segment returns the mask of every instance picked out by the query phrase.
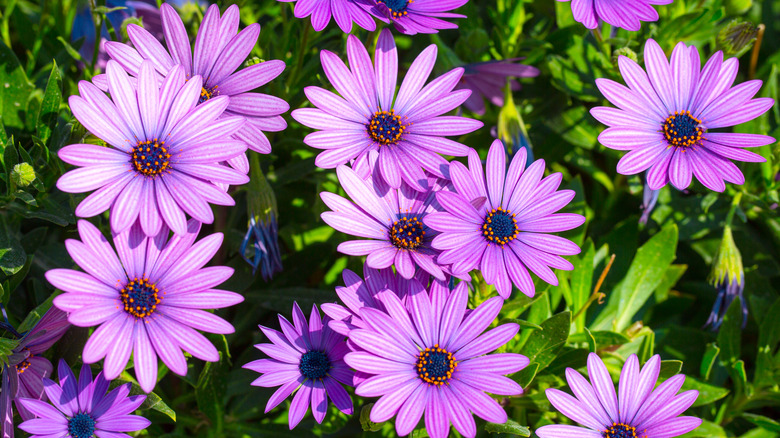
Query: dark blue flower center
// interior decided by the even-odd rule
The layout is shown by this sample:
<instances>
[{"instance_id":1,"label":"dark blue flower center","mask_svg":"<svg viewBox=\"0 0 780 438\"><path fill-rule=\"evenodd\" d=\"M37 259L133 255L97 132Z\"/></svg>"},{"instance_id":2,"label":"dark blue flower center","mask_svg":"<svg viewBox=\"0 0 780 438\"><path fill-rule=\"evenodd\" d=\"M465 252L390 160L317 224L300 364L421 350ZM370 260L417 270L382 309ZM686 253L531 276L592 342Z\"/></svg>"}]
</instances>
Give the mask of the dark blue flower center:
<instances>
[{"instance_id":1,"label":"dark blue flower center","mask_svg":"<svg viewBox=\"0 0 780 438\"><path fill-rule=\"evenodd\" d=\"M29 360L34 356L32 353L28 353L30 354L25 358L25 360L21 362L16 365L17 373L21 374L25 372L29 367L31 364ZM30 352L29 348L24 348L20 351L25 351Z\"/></svg>"},{"instance_id":2,"label":"dark blue flower center","mask_svg":"<svg viewBox=\"0 0 780 438\"><path fill-rule=\"evenodd\" d=\"M133 149L131 162L136 171L141 174L148 177L155 177L169 170L170 168L170 160L171 156L164 144L164 141L159 141L156 139L139 142Z\"/></svg>"},{"instance_id":3,"label":"dark blue flower center","mask_svg":"<svg viewBox=\"0 0 780 438\"><path fill-rule=\"evenodd\" d=\"M218 86L210 87L204 84L204 86L202 87L198 102L198 104L202 104L213 97L219 95Z\"/></svg>"},{"instance_id":4,"label":"dark blue flower center","mask_svg":"<svg viewBox=\"0 0 780 438\"><path fill-rule=\"evenodd\" d=\"M413 250L419 247L422 243L425 233L423 225L416 216L411 218L404 216L393 223L389 231L390 242L397 248Z\"/></svg>"},{"instance_id":5,"label":"dark blue flower center","mask_svg":"<svg viewBox=\"0 0 780 438\"><path fill-rule=\"evenodd\" d=\"M671 115L664 121L663 128L663 133L665 138L670 145L677 147L686 147L698 145L702 141L703 130L700 126L702 122L691 115L690 111L677 112Z\"/></svg>"},{"instance_id":6,"label":"dark blue flower center","mask_svg":"<svg viewBox=\"0 0 780 438\"><path fill-rule=\"evenodd\" d=\"M636 431L635 427L626 425L621 423L613 423L613 425L608 427L604 433L602 434L604 438L637 438Z\"/></svg>"},{"instance_id":7,"label":"dark blue flower center","mask_svg":"<svg viewBox=\"0 0 780 438\"><path fill-rule=\"evenodd\" d=\"M457 362L453 354L441 348L437 344L432 348L427 348L419 353L416 368L419 378L428 383L434 385L441 385L447 383L452 376L452 374L457 366Z\"/></svg>"},{"instance_id":8,"label":"dark blue flower center","mask_svg":"<svg viewBox=\"0 0 780 438\"><path fill-rule=\"evenodd\" d=\"M146 278L133 278L120 292L120 297L123 303L125 312L139 318L144 318L152 314L160 302L160 292L158 288Z\"/></svg>"},{"instance_id":9,"label":"dark blue flower center","mask_svg":"<svg viewBox=\"0 0 780 438\"><path fill-rule=\"evenodd\" d=\"M394 144L398 142L406 128L402 121L401 117L395 114L394 110L388 111L379 111L374 114L366 126L368 133L372 140L382 145Z\"/></svg>"},{"instance_id":10,"label":"dark blue flower center","mask_svg":"<svg viewBox=\"0 0 780 438\"><path fill-rule=\"evenodd\" d=\"M408 14L407 8L409 3L413 1L405 0L378 0L386 5L391 12L394 18L398 18L404 16Z\"/></svg>"},{"instance_id":11,"label":"dark blue flower center","mask_svg":"<svg viewBox=\"0 0 780 438\"><path fill-rule=\"evenodd\" d=\"M317 380L324 379L331 368L330 360L324 352L314 350L310 350L302 355L299 365L299 369L302 375L307 378Z\"/></svg>"},{"instance_id":12,"label":"dark blue flower center","mask_svg":"<svg viewBox=\"0 0 780 438\"><path fill-rule=\"evenodd\" d=\"M68 432L71 438L90 438L94 436L96 422L89 414L83 413L79 413L68 420Z\"/></svg>"},{"instance_id":13,"label":"dark blue flower center","mask_svg":"<svg viewBox=\"0 0 780 438\"><path fill-rule=\"evenodd\" d=\"M502 246L516 238L519 232L519 228L514 214L500 207L499 208L491 210L486 214L482 229L482 233L488 241Z\"/></svg>"}]
</instances>

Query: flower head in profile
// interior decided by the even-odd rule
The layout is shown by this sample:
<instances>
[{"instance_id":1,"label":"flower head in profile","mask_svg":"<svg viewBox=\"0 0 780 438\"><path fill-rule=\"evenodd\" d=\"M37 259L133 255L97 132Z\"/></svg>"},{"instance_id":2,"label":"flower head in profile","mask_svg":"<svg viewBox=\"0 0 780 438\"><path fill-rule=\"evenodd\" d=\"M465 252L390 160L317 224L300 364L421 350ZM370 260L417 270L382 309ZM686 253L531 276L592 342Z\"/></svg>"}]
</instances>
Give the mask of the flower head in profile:
<instances>
[{"instance_id":1,"label":"flower head in profile","mask_svg":"<svg viewBox=\"0 0 780 438\"><path fill-rule=\"evenodd\" d=\"M64 360L60 360L58 368L59 384L48 378L43 378L42 385L49 397L50 403L39 400L22 398L17 401L38 418L28 420L20 424L19 428L31 434L33 438L67 437L72 438L113 437L130 437L123 432L133 432L146 429L151 423L148 419L130 414L139 408L147 397L142 395L128 396L132 385L128 382L108 392L109 382L101 372L94 381L89 365L82 366L78 380Z\"/></svg>"},{"instance_id":2,"label":"flower head in profile","mask_svg":"<svg viewBox=\"0 0 780 438\"><path fill-rule=\"evenodd\" d=\"M31 419L35 416L19 402L19 397L45 401L47 397L42 384L42 379L51 375L53 368L51 362L42 355L56 342L59 341L70 327L66 313L52 306L40 319L33 328L23 335L9 356L7 365L2 367L2 390L0 394L0 412L2 424L3 438L9 437L13 438L13 401L23 421Z\"/></svg>"},{"instance_id":3,"label":"flower head in profile","mask_svg":"<svg viewBox=\"0 0 780 438\"><path fill-rule=\"evenodd\" d=\"M264 374L251 383L255 386L268 387L280 386L266 404L265 413L269 412L297 390L291 403L289 415L289 426L292 430L303 418L311 405L313 417L318 423L322 422L328 410L328 397L338 409L349 416L353 413L353 404L349 395L342 385L352 386L353 371L344 363L343 357L349 350L343 336L332 330L328 325L329 317L321 318L316 306L312 307L311 315L308 321L296 302L293 307L293 325L280 314L279 319L282 332L260 325L260 329L271 342L255 345L258 349L271 357L250 362L242 367Z\"/></svg>"},{"instance_id":4,"label":"flower head in profile","mask_svg":"<svg viewBox=\"0 0 780 438\"><path fill-rule=\"evenodd\" d=\"M397 30L402 33L411 35L419 33L429 34L444 29L458 29L457 25L443 19L454 18L465 18L467 16L450 12L466 4L469 0L450 0L446 1L434 0L376 0L376 4L372 11L378 18L392 22Z\"/></svg>"},{"instance_id":5,"label":"flower head in profile","mask_svg":"<svg viewBox=\"0 0 780 438\"><path fill-rule=\"evenodd\" d=\"M361 319L361 308L373 308L383 311L387 310L382 302L380 292L387 290L392 291L404 305L411 291L417 291L428 285L430 275L421 269L413 279L405 279L389 268L383 269L372 269L368 264L364 264L362 278L351 270L345 269L342 274L344 285L336 287L336 292L343 305L332 303L322 303L321 308L331 319L329 325L333 330L347 337L350 331L356 328L368 328L367 324ZM449 281L440 281L434 279L430 286L437 294L441 294L440 288L444 291L449 292ZM443 293L439 296L448 296Z\"/></svg>"},{"instance_id":6,"label":"flower head in profile","mask_svg":"<svg viewBox=\"0 0 780 438\"><path fill-rule=\"evenodd\" d=\"M425 224L441 233L432 242L433 247L442 251L438 259L438 263L451 264L452 273L457 274L479 269L486 282L495 286L500 295L506 299L511 295L512 283L528 296L534 296L535 288L528 269L548 283L558 285L558 280L551 268L571 270L574 266L561 256L578 254L580 250L576 244L564 238L549 233L570 230L583 224L585 219L582 215L569 213L554 213L567 205L576 194L571 190L557 190L562 180L560 172L544 178L545 160L536 160L525 170L526 150L522 148L516 152L507 171L504 144L496 139L489 150L485 171L476 151L469 152L469 167L453 161L450 171L456 192L437 192L437 199L447 212L429 214L425 219Z\"/></svg>"},{"instance_id":7,"label":"flower head in profile","mask_svg":"<svg viewBox=\"0 0 780 438\"><path fill-rule=\"evenodd\" d=\"M210 6L203 18L193 48L181 18L172 6L163 3L160 8L167 50L150 32L132 23L126 29L133 47L117 42L106 42L107 53L132 75L138 77L144 60L151 60L157 73L164 76L176 65L181 65L187 78L198 76L203 78L197 102L201 104L222 95L230 97L224 116L243 116L247 122L236 131L229 133L237 140L244 141L250 149L263 154L271 153L271 144L263 131L276 132L286 128L286 121L279 115L289 110L289 104L277 97L252 91L276 78L285 68L284 62L277 60L261 62L237 71L256 45L261 25L253 23L238 33L240 19L238 5L229 6L221 17L218 5ZM249 167L246 155L242 153L226 160L234 168L244 173L248 172ZM95 83L103 82L98 76ZM220 136L223 140L231 135Z\"/></svg>"},{"instance_id":8,"label":"flower head in profile","mask_svg":"<svg viewBox=\"0 0 780 438\"><path fill-rule=\"evenodd\" d=\"M451 422L462 436L474 437L476 433L475 415L494 423L506 423L507 415L496 400L486 394L517 395L522 393L522 387L504 375L517 372L529 364L528 358L514 353L489 354L505 344L518 333L519 326L513 323L501 325L483 333L497 317L504 301L499 297L490 298L466 315L468 289L463 281L450 293L437 288L429 293L424 290L415 291L409 295L405 307L393 292L387 290L380 292L387 311L366 307L361 310L361 317L368 327L353 329L348 338L361 349L345 355L346 364L358 371L372 376L356 386L356 394L363 397L380 397L370 412L370 420L378 424L394 417L397 435L405 436L415 428L424 414L427 433L432 438L448 437Z\"/></svg>"},{"instance_id":9,"label":"flower head in profile","mask_svg":"<svg viewBox=\"0 0 780 438\"><path fill-rule=\"evenodd\" d=\"M566 378L575 397L557 389L546 389L546 396L553 406L564 415L585 427L566 425L546 425L534 431L541 438L579 437L586 438L619 438L632 437L643 438L680 436L697 428L702 422L700 418L679 415L689 408L697 398L698 391L692 390L677 394L684 382L686 376L678 374L666 380L654 389L659 375L661 363L660 356L655 355L641 368L637 357L634 353L626 360L621 373L617 395L614 385L605 365L598 355L591 353L588 358L587 367L590 382L572 368L566 368Z\"/></svg>"},{"instance_id":10,"label":"flower head in profile","mask_svg":"<svg viewBox=\"0 0 780 438\"><path fill-rule=\"evenodd\" d=\"M504 107L504 91L508 79L511 91L518 91L521 87L520 83L511 78L535 77L539 75L539 71L536 67L515 63L523 58L513 58L509 59L489 61L464 65L464 74L455 89L470 89L472 93L462 106L482 116L485 112L484 99L499 107Z\"/></svg>"},{"instance_id":11,"label":"flower head in profile","mask_svg":"<svg viewBox=\"0 0 780 438\"><path fill-rule=\"evenodd\" d=\"M645 44L644 55L647 73L635 62L624 56L618 58L619 69L628 87L607 79L597 79L596 84L605 97L619 108L597 107L590 111L595 118L610 127L600 134L599 140L605 147L629 152L622 157L617 166L618 174L631 175L645 171L649 189L658 189L670 182L676 189L683 190L691 184L693 174L707 188L721 193L725 188L724 180L736 184L744 184L744 175L732 161L763 162L764 157L744 149L775 143L775 139L767 135L719 132L711 130L733 126L752 120L767 111L775 102L770 98L753 98L763 83L759 80L752 80L732 87L738 68L737 57L724 61L722 51L713 55L701 69L698 48L680 43L675 47L669 62L659 44L650 38Z\"/></svg>"},{"instance_id":12,"label":"flower head in profile","mask_svg":"<svg viewBox=\"0 0 780 438\"><path fill-rule=\"evenodd\" d=\"M618 1L610 0L557 0L561 1L571 1L572 12L575 20L581 23L588 29L595 29L601 20L613 26L632 31L638 31L641 27L641 22L650 22L657 21L659 17L658 12L651 6L670 4L674 0L622 0Z\"/></svg>"},{"instance_id":13,"label":"flower head in profile","mask_svg":"<svg viewBox=\"0 0 780 438\"><path fill-rule=\"evenodd\" d=\"M229 99L220 95L196 107L202 84L200 76L185 79L184 69L175 66L160 86L151 61L142 62L136 88L132 85L127 74L117 62L108 61L107 76L111 99L88 81L79 82L80 96L71 96L69 102L75 117L91 132L111 147L104 147L92 144L76 144L64 147L57 153L63 161L81 167L64 174L57 182L58 189L71 193L80 193L96 190L78 205L75 212L79 217L90 217L111 209L110 221L113 232L125 231L138 220L144 232L151 236L157 235L164 223L177 234L187 234L187 214L204 223L213 223L214 217L209 203L234 206L234 200L214 183L243 184L249 180L247 176L219 163L244 153L247 143L229 137L246 123L243 117L224 115Z\"/></svg>"},{"instance_id":14,"label":"flower head in profile","mask_svg":"<svg viewBox=\"0 0 780 438\"><path fill-rule=\"evenodd\" d=\"M278 239L278 227L277 223L278 211L276 196L261 169L258 156L253 155L250 160L250 181L247 192L247 201L249 220L248 229L242 242L239 251L243 259L253 267L253 275L260 269L262 277L265 281L269 281L275 273L279 272L283 269Z\"/></svg>"},{"instance_id":15,"label":"flower head in profile","mask_svg":"<svg viewBox=\"0 0 780 438\"><path fill-rule=\"evenodd\" d=\"M278 0L284 2L291 2L295 1L294 14L295 18L303 18L311 16L311 24L315 31L321 31L327 27L332 18L343 32L349 34L352 30L353 23L362 28L369 31L374 31L377 25L369 11L374 4L374 0Z\"/></svg>"},{"instance_id":16,"label":"flower head in profile","mask_svg":"<svg viewBox=\"0 0 780 438\"><path fill-rule=\"evenodd\" d=\"M465 156L468 150L466 146L443 137L470 133L483 125L479 121L461 117L442 115L460 106L470 95L470 90L452 91L463 73L463 69L457 68L441 76L424 86L436 60L437 49L434 44L425 49L412 64L396 96L398 56L394 40L390 31L384 28L378 39L373 66L365 48L356 36L348 36L347 52L351 70L334 53L324 50L320 54L326 76L341 96L314 86L305 88L306 97L317 107L293 110L292 116L302 124L320 130L306 136L303 142L312 147L325 150L316 157L316 165L323 168L333 168L349 162L362 178L375 174L393 188L400 188L402 180L416 191L426 191L428 179L422 168L439 177L447 177L448 162L438 154Z\"/></svg>"},{"instance_id":17,"label":"flower head in profile","mask_svg":"<svg viewBox=\"0 0 780 438\"><path fill-rule=\"evenodd\" d=\"M742 328L746 326L748 314L748 307L743 295L745 284L745 278L741 254L733 238L731 226L725 225L722 240L712 264L712 270L708 279L709 283L715 287L718 293L711 313L705 325L711 325L713 330L718 330L723 321L724 316L735 298L739 298L742 311Z\"/></svg>"},{"instance_id":18,"label":"flower head in profile","mask_svg":"<svg viewBox=\"0 0 780 438\"><path fill-rule=\"evenodd\" d=\"M204 267L213 257L223 241L222 233L215 233L195 242L201 224L194 220L188 221L186 233L169 237L169 230L164 226L157 236L147 237L137 224L114 236L114 248L94 225L83 220L77 224L81 240L67 239L65 245L74 261L84 272L67 269L53 269L45 273L50 284L66 292L54 298L54 305L69 313L68 320L74 325L82 327L98 326L85 345L82 356L84 363L94 363L105 357L103 371L107 379L112 380L123 371L132 353L135 372L140 388L151 393L157 382L159 357L171 371L179 375L187 375L187 365L183 350L204 361L219 361L219 353L209 340L196 330L220 334L234 333L233 326L215 314L202 310L228 307L244 301L242 295L214 288L232 276L233 268L221 266Z\"/></svg>"},{"instance_id":19,"label":"flower head in profile","mask_svg":"<svg viewBox=\"0 0 780 438\"><path fill-rule=\"evenodd\" d=\"M438 251L431 247L431 242L437 233L422 222L428 213L442 210L435 198L437 192L446 188L448 181L434 177L429 177L426 191L418 192L402 182L400 189L389 188L384 181L373 177L364 180L356 172L345 165L337 167L338 180L353 202L333 193L323 192L321 196L326 205L333 210L322 213L322 219L336 230L368 240L352 240L339 244L338 251L355 256L367 256L366 264L376 270L394 266L402 278L411 279L419 267L438 279L444 280L446 275L436 260Z\"/></svg>"}]
</instances>

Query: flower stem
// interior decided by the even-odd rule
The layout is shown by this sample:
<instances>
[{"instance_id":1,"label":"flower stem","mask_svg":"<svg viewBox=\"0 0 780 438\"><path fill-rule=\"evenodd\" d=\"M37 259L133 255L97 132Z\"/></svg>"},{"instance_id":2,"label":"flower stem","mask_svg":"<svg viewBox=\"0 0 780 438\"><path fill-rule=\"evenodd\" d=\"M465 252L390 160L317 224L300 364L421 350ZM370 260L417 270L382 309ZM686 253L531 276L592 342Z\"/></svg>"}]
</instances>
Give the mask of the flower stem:
<instances>
[{"instance_id":1,"label":"flower stem","mask_svg":"<svg viewBox=\"0 0 780 438\"><path fill-rule=\"evenodd\" d=\"M742 196L742 192L738 192L734 197L729 211L726 218L726 226L730 228L736 211L739 206Z\"/></svg>"},{"instance_id":2,"label":"flower stem","mask_svg":"<svg viewBox=\"0 0 780 438\"><path fill-rule=\"evenodd\" d=\"M607 61L611 62L611 50L609 45L604 39L602 35L600 27L597 27L592 30L592 32L598 44L600 49L607 59Z\"/></svg>"},{"instance_id":3,"label":"flower stem","mask_svg":"<svg viewBox=\"0 0 780 438\"><path fill-rule=\"evenodd\" d=\"M598 299L601 305L603 298L607 296L599 291L615 259L616 255L612 254L607 264L601 274L597 282L593 294L589 298L587 302L577 312L573 317L571 321L576 321L588 308L592 303Z\"/></svg>"}]
</instances>

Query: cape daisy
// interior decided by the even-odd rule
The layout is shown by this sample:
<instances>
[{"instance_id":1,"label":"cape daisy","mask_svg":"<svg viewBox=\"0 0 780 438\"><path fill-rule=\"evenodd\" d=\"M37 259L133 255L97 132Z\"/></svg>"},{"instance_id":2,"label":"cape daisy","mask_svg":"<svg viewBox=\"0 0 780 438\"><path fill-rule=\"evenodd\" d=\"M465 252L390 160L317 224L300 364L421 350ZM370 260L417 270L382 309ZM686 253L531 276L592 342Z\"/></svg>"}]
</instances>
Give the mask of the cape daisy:
<instances>
[{"instance_id":1,"label":"cape daisy","mask_svg":"<svg viewBox=\"0 0 780 438\"><path fill-rule=\"evenodd\" d=\"M221 233L212 234L195 243L201 224L190 219L185 234L169 236L169 230L164 226L157 236L147 237L137 224L114 236L114 248L93 224L83 220L77 224L81 241L68 239L65 245L74 262L86 272L67 269L51 269L45 275L50 284L66 292L54 298L54 305L69 313L69 323L82 327L98 326L85 345L82 356L84 363L94 363L105 357L103 372L109 381L115 378L124 370L132 353L135 372L140 388L151 393L157 382L159 357L171 371L179 375L187 375L187 363L181 349L204 361L219 361L220 355L208 339L196 330L220 334L233 333L234 327L218 316L200 309L216 309L231 306L243 301L242 295L214 288L232 276L233 269L225 266L203 267L220 248L223 238Z\"/></svg>"},{"instance_id":2,"label":"cape daisy","mask_svg":"<svg viewBox=\"0 0 780 438\"><path fill-rule=\"evenodd\" d=\"M151 423L147 418L130 414L138 409L147 397L140 395L129 396L131 383L122 384L108 393L109 383L101 372L93 382L91 368L86 364L82 366L78 380L64 360L60 360L58 370L59 384L48 378L42 379L42 384L49 397L50 403L34 399L19 399L20 404L35 414L38 418L28 420L19 425L20 429L32 434L31 438L91 438L96 436L103 438L126 438L130 436L123 432L133 432L146 429Z\"/></svg>"},{"instance_id":3,"label":"cape daisy","mask_svg":"<svg viewBox=\"0 0 780 438\"><path fill-rule=\"evenodd\" d=\"M384 18L391 21L399 32L406 34L429 33L436 33L441 29L457 29L458 25L441 19L445 18L466 18L466 16L449 12L466 4L469 0L376 0L376 5L373 9L374 14L380 18Z\"/></svg>"},{"instance_id":4,"label":"cape daisy","mask_svg":"<svg viewBox=\"0 0 780 438\"><path fill-rule=\"evenodd\" d=\"M390 31L385 28L378 38L373 66L365 48L355 36L348 36L347 50L351 71L334 53L324 50L320 53L325 74L342 97L316 86L305 87L306 96L317 108L294 109L291 116L304 125L321 130L305 136L304 142L311 147L325 150L316 157L316 165L323 168L333 168L354 160L353 168L365 179L373 172L393 188L400 188L402 180L417 191L424 191L427 187L427 178L422 168L439 177L447 177L448 162L438 154L465 156L468 150L466 146L443 137L469 133L483 126L482 122L467 118L442 115L460 106L472 93L468 90L453 90L463 73L462 67L452 70L423 87L435 64L437 48L432 44L422 52L412 64L396 96L398 57L394 40Z\"/></svg>"},{"instance_id":5,"label":"cape daisy","mask_svg":"<svg viewBox=\"0 0 780 438\"><path fill-rule=\"evenodd\" d=\"M468 289L462 283L446 296L443 289L432 290L430 295L423 289L409 295L405 307L393 292L386 290L381 293L387 312L371 308L363 308L360 315L369 327L351 330L348 338L362 350L348 353L345 357L346 363L357 371L372 375L356 387L356 394L363 397L381 397L373 405L369 416L372 422L381 423L395 416L395 425L398 435L407 435L415 428L424 412L426 429L430 438L442 438L449 435L450 423L464 437L474 437L476 433L475 414L489 422L504 423L507 419L506 411L487 392L500 395L517 395L522 393L522 387L504 375L517 372L530 364L527 357L515 353L488 354L507 343L518 333L519 325L512 323L504 324L483 333L497 317L504 301L499 297L490 298L466 315Z\"/></svg>"},{"instance_id":6,"label":"cape daisy","mask_svg":"<svg viewBox=\"0 0 780 438\"><path fill-rule=\"evenodd\" d=\"M288 420L289 428L293 429L303 418L311 405L313 416L318 423L322 422L328 410L327 399L329 398L340 411L348 415L353 413L352 399L342 385L352 385L352 372L344 362L343 357L348 351L344 337L333 331L328 325L329 317L321 318L315 304L312 308L311 315L308 322L297 303L293 303L293 325L280 314L279 319L282 332L262 326L258 326L272 343L259 344L255 347L271 357L250 362L242 367L264 374L251 383L255 386L268 387L280 386L268 401L265 410L266 414L298 389L291 403Z\"/></svg>"},{"instance_id":7,"label":"cape daisy","mask_svg":"<svg viewBox=\"0 0 780 438\"><path fill-rule=\"evenodd\" d=\"M736 184L744 184L744 176L732 161L764 162L764 157L741 148L757 147L774 143L775 139L766 135L720 132L710 132L714 129L729 127L752 120L770 109L775 101L770 98L753 98L762 86L762 80L752 80L732 87L738 68L737 57L724 61L722 52L716 52L701 69L698 48L680 43L675 47L669 62L660 46L650 38L645 44L644 55L647 73L635 62L624 56L619 57L619 69L628 87L607 79L597 79L596 84L605 97L619 108L597 107L590 111L595 118L610 127L600 134L599 141L608 148L630 151L621 158L617 166L618 173L629 175L647 171L646 180L650 189L658 189L669 183L681 190L690 186L693 174L707 188L721 193L725 188L724 180Z\"/></svg>"},{"instance_id":8,"label":"cape daisy","mask_svg":"<svg viewBox=\"0 0 780 438\"><path fill-rule=\"evenodd\" d=\"M57 153L64 162L83 167L65 173L57 182L58 189L72 194L96 190L77 206L75 213L81 217L95 216L110 208L111 229L116 232L127 230L138 218L146 235L156 235L164 223L177 234L187 233L186 213L203 223L212 223L215 217L209 204L234 205L234 200L214 183L241 184L248 182L248 176L218 163L244 153L247 143L228 138L245 123L244 117L222 116L228 104L228 97L216 97L196 107L201 88L201 76L195 76L185 81L184 69L175 66L160 86L151 61L144 61L141 66L137 89L131 85L128 75L116 61L108 61L107 76L111 99L88 81L79 82L80 96L70 96L69 103L73 114L87 129L112 147L104 147L92 144L77 144L64 147Z\"/></svg>"},{"instance_id":9,"label":"cape daisy","mask_svg":"<svg viewBox=\"0 0 780 438\"><path fill-rule=\"evenodd\" d=\"M372 268L381 269L393 266L403 278L409 279L414 276L418 266L441 281L446 275L435 259L439 253L430 246L436 232L423 224L424 217L432 212L442 210L434 195L447 185L448 181L432 177L427 184L428 190L419 193L402 182L400 189L390 189L383 181L372 178L364 180L353 170L343 165L336 168L341 185L354 202L332 193L326 192L320 193L323 200L332 211L322 212L322 219L332 227L347 234L370 239L348 241L339 244L338 249L342 253L355 256L367 255L366 264Z\"/></svg>"},{"instance_id":10,"label":"cape daisy","mask_svg":"<svg viewBox=\"0 0 780 438\"><path fill-rule=\"evenodd\" d=\"M258 63L237 71L256 45L261 25L254 23L237 33L240 20L238 5L229 6L221 17L218 5L211 5L204 16L194 44L194 55L185 26L175 9L164 2L160 8L167 50L156 37L140 26L133 24L128 25L127 32L133 47L117 42L106 42L106 52L133 76L138 76L143 60L151 60L158 73L164 76L177 64L183 66L187 79L199 75L203 80L198 103L202 103L219 96L230 96L224 116L244 116L248 122L233 134L235 138L246 142L249 148L260 153L267 154L271 152L271 144L263 131L276 132L286 128L286 121L279 115L290 110L287 102L274 96L250 91L266 84L277 77L285 68L284 61L272 60ZM235 168L245 173L250 169L245 153L225 161Z\"/></svg>"},{"instance_id":11,"label":"cape daisy","mask_svg":"<svg viewBox=\"0 0 780 438\"><path fill-rule=\"evenodd\" d=\"M376 29L376 24L372 16L368 11L373 6L374 0L278 0L284 2L290 2L295 1L294 14L295 18L303 18L311 16L311 24L315 31L321 31L327 27L332 17L340 29L345 33L351 33L353 23L366 30L373 31Z\"/></svg>"},{"instance_id":12,"label":"cape daisy","mask_svg":"<svg viewBox=\"0 0 780 438\"><path fill-rule=\"evenodd\" d=\"M617 394L606 366L598 355L591 352L586 363L590 382L572 368L566 368L566 377L575 397L556 389L546 389L546 395L553 406L566 416L586 427L566 425L545 425L534 432L541 438L592 438L659 437L670 438L680 436L697 428L703 422L699 418L687 416L677 417L693 404L698 396L698 391L690 390L677 395L686 377L679 373L654 388L659 375L661 364L660 356L654 355L641 369L636 355L632 354L626 361L621 372Z\"/></svg>"},{"instance_id":13,"label":"cape daisy","mask_svg":"<svg viewBox=\"0 0 780 438\"><path fill-rule=\"evenodd\" d=\"M425 224L441 233L433 239L432 246L442 251L438 259L439 264L452 264L451 270L455 275L479 268L487 284L494 284L501 297L510 297L513 282L525 295L534 296L535 288L528 269L550 284L557 285L558 279L550 268L572 270L572 264L559 255L577 255L581 249L569 240L548 233L570 230L581 225L586 219L578 214L554 213L568 204L576 193L570 190L557 190L563 177L559 172L542 179L545 166L544 160L536 160L526 170L526 149L521 149L515 154L507 172L505 147L500 140L495 140L489 150L485 172L478 154L472 150L468 156L469 168L457 162L453 162L450 171L457 193L439 191L436 198L447 212L432 213L424 219Z\"/></svg>"},{"instance_id":14,"label":"cape daisy","mask_svg":"<svg viewBox=\"0 0 780 438\"><path fill-rule=\"evenodd\" d=\"M670 4L674 0L556 0L560 1L570 1L575 21L582 23L587 29L595 29L598 25L600 20L617 27L632 31L640 30L642 21L650 22L658 20L659 16L657 12L651 5L661 5Z\"/></svg>"}]
</instances>

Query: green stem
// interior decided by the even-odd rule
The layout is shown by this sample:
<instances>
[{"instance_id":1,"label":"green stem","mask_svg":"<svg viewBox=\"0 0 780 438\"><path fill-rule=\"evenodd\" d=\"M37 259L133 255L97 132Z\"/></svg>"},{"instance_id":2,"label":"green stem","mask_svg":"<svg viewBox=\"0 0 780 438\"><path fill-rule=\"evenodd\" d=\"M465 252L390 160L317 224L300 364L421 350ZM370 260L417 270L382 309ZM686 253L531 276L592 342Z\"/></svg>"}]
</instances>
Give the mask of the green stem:
<instances>
[{"instance_id":1,"label":"green stem","mask_svg":"<svg viewBox=\"0 0 780 438\"><path fill-rule=\"evenodd\" d=\"M731 227L732 222L736 211L739 206L742 196L742 192L738 192L734 197L729 211L727 215L726 222L726 227Z\"/></svg>"},{"instance_id":2,"label":"green stem","mask_svg":"<svg viewBox=\"0 0 780 438\"><path fill-rule=\"evenodd\" d=\"M312 26L304 25L304 30L301 43L301 46L298 52L297 60L292 73L290 76L288 84L288 89L291 89L295 84L300 73L303 62L303 58L304 54L308 52L308 47L310 28Z\"/></svg>"},{"instance_id":3,"label":"green stem","mask_svg":"<svg viewBox=\"0 0 780 438\"><path fill-rule=\"evenodd\" d=\"M603 52L609 62L611 59L611 49L608 43L607 44L602 35L600 27L596 27L592 32L598 44L601 51Z\"/></svg>"},{"instance_id":4,"label":"green stem","mask_svg":"<svg viewBox=\"0 0 780 438\"><path fill-rule=\"evenodd\" d=\"M95 40L92 59L91 64L91 68L94 76L95 72L95 67L98 57L99 53L100 41L100 32L102 25L102 21L100 16L95 12L96 4L94 0L90 0L90 4L91 12L93 16L93 20L95 25Z\"/></svg>"}]
</instances>

